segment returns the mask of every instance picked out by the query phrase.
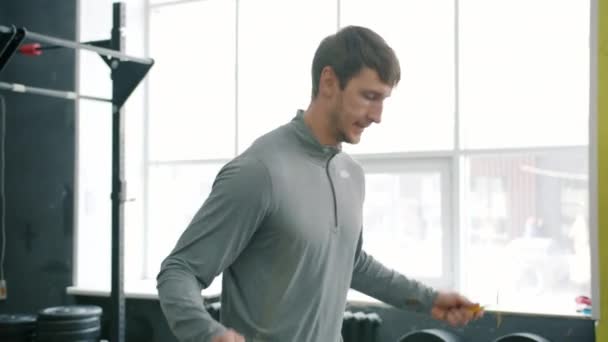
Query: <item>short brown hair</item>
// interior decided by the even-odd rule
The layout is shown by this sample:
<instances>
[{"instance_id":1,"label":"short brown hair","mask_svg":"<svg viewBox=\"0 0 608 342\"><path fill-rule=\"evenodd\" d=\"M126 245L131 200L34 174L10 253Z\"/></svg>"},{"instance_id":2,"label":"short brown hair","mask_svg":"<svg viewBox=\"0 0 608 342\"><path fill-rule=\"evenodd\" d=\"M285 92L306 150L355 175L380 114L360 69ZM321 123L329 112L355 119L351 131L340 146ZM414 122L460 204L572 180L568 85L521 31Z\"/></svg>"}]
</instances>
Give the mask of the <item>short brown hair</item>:
<instances>
[{"instance_id":1,"label":"short brown hair","mask_svg":"<svg viewBox=\"0 0 608 342\"><path fill-rule=\"evenodd\" d=\"M357 26L348 26L343 28L336 33L327 37L321 42L314 55L312 66L312 98L317 97L321 73L324 67L331 66L339 80L340 88L344 89L349 80L356 75L365 67L375 70L382 81L391 86L396 86L400 80L400 64L394 51L380 35L368 28Z\"/></svg>"}]
</instances>

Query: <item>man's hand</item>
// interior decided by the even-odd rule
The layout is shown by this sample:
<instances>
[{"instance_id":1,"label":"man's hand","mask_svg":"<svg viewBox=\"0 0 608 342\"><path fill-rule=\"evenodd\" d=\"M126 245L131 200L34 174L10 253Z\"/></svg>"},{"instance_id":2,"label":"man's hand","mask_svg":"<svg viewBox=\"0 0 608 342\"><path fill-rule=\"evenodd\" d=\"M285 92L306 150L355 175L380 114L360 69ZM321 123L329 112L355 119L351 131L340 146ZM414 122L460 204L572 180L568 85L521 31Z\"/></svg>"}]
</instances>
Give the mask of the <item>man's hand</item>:
<instances>
[{"instance_id":1,"label":"man's hand","mask_svg":"<svg viewBox=\"0 0 608 342\"><path fill-rule=\"evenodd\" d=\"M432 307L431 312L432 317L436 319L445 321L454 327L463 326L474 320L481 318L485 311L477 304L473 303L463 296L459 294L451 292L439 292Z\"/></svg>"},{"instance_id":2,"label":"man's hand","mask_svg":"<svg viewBox=\"0 0 608 342\"><path fill-rule=\"evenodd\" d=\"M245 342L245 338L233 330L230 330L230 329L225 332L219 335L214 337L211 342Z\"/></svg>"}]
</instances>

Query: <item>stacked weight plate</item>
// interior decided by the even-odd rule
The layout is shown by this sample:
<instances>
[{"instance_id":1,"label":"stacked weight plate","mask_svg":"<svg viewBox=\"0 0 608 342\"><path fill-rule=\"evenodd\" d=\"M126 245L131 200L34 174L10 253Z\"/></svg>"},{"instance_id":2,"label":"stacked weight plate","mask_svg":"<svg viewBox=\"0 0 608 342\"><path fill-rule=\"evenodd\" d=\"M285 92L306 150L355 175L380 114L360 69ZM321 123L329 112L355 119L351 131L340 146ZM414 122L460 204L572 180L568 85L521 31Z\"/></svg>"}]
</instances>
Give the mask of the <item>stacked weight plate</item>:
<instances>
[{"instance_id":1,"label":"stacked weight plate","mask_svg":"<svg viewBox=\"0 0 608 342\"><path fill-rule=\"evenodd\" d=\"M47 308L40 311L38 315L36 329L37 342L98 342L101 329L101 319L102 310L99 306L77 305L72 306L62 306Z\"/></svg>"},{"instance_id":2,"label":"stacked weight plate","mask_svg":"<svg viewBox=\"0 0 608 342\"><path fill-rule=\"evenodd\" d=\"M414 331L403 336L399 340L399 342L457 342L461 341L458 336L448 331L440 329L426 329Z\"/></svg>"},{"instance_id":3,"label":"stacked weight plate","mask_svg":"<svg viewBox=\"0 0 608 342\"><path fill-rule=\"evenodd\" d=\"M32 342L36 326L36 315L8 314L0 314L0 341L5 342Z\"/></svg>"}]
</instances>

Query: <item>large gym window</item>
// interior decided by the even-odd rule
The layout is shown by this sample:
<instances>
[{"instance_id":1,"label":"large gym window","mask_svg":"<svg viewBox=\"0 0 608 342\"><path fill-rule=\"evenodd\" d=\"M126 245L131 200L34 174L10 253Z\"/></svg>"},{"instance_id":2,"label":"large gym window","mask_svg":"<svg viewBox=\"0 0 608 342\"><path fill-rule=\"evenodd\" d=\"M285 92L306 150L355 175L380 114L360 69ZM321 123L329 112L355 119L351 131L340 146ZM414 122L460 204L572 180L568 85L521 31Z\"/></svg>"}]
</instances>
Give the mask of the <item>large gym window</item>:
<instances>
[{"instance_id":1,"label":"large gym window","mask_svg":"<svg viewBox=\"0 0 608 342\"><path fill-rule=\"evenodd\" d=\"M382 123L367 130L360 145L344 147L361 164L367 175L364 214L364 249L388 266L438 288L454 288L493 308L523 312L576 314L575 296L591 294L588 162L590 1L584 0L555 1L423 0L307 0L288 2L280 0L150 0L132 8L142 20L128 23L132 30L142 30L143 40L133 42L157 61L144 90L128 103L127 159L129 195L137 200L127 203L126 241L127 293L153 293L159 266L208 194L219 167L248 147L256 137L292 119L298 108L306 109L311 94L310 63L320 39L347 25L364 25L378 31L395 49L402 65L402 80L386 103ZM109 145L99 145L104 119L81 115L79 124L78 233L76 287L109 289ZM106 86L81 79L81 87L104 92ZM79 111L107 113L83 101ZM81 21L81 33L101 23ZM81 68L97 63L82 54ZM350 299L373 300L353 291ZM219 292L218 278L207 293ZM92 9L81 8L83 18Z\"/></svg>"}]
</instances>

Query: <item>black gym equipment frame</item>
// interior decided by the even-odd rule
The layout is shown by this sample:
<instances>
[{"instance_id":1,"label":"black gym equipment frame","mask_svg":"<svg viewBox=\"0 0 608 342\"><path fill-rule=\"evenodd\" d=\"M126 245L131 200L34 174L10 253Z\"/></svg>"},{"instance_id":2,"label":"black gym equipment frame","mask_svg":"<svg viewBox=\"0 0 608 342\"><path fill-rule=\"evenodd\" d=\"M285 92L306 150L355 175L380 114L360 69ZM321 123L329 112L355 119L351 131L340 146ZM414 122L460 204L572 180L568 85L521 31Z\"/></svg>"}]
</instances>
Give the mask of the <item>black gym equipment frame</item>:
<instances>
[{"instance_id":1,"label":"black gym equipment frame","mask_svg":"<svg viewBox=\"0 0 608 342\"><path fill-rule=\"evenodd\" d=\"M0 26L0 73L25 39L35 42L49 44L56 47L87 50L97 52L111 70L112 88L112 99L107 99L81 95L74 91L65 91L25 86L21 84L0 82L0 90L7 90L17 92L63 98L72 100L85 99L108 102L112 103L112 165L111 220L112 245L111 256L111 319L110 342L125 342L125 306L124 283L124 210L123 205L126 201L126 183L124 179L124 112L123 105L134 90L144 78L154 63L154 59L132 57L123 53L125 49L125 42L122 29L125 25L125 4L118 2L113 4L113 25L110 39L85 43L81 43L40 34L28 31L24 28Z\"/></svg>"}]
</instances>

